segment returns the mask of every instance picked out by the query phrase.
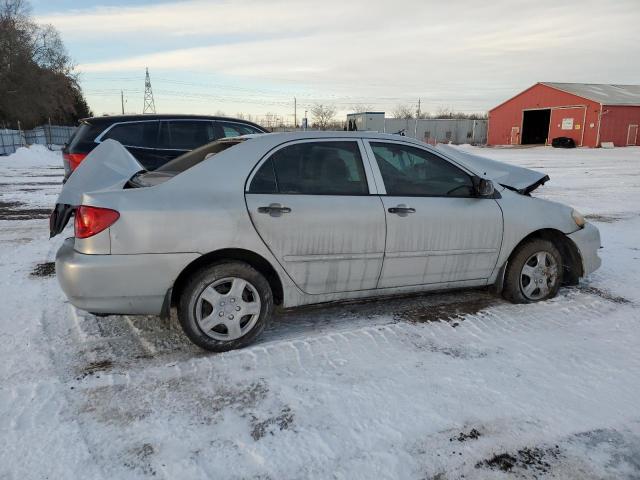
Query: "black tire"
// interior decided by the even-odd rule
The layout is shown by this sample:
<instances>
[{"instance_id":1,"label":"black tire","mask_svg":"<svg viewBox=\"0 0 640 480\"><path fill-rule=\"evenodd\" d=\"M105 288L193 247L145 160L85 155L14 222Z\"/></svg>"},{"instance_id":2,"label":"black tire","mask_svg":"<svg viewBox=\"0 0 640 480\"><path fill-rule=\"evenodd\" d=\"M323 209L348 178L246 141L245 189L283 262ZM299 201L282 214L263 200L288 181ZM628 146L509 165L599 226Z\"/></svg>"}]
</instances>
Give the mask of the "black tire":
<instances>
[{"instance_id":1,"label":"black tire","mask_svg":"<svg viewBox=\"0 0 640 480\"><path fill-rule=\"evenodd\" d=\"M508 263L504 278L503 293L504 298L514 303L532 303L549 299L556 296L562 283L563 269L563 264L561 255L558 249L551 241L540 239L534 239L523 244L513 253ZM551 285L547 282L548 293L542 294L541 290L537 290L537 295L541 298L532 298L526 294L523 288L523 281L526 281L527 275L523 274L524 264L539 252L544 252L555 260L556 272L555 280Z\"/></svg>"},{"instance_id":2,"label":"black tire","mask_svg":"<svg viewBox=\"0 0 640 480\"><path fill-rule=\"evenodd\" d=\"M180 295L178 307L178 317L182 328L187 337L195 344L204 349L215 352L221 352L241 348L250 344L261 334L271 317L274 309L273 296L271 288L264 276L251 266L243 262L235 261L229 261L210 265L197 271L185 286ZM216 282L231 277L241 279L249 283L257 292L260 302L260 311L254 324L248 331L238 338L231 340L216 339L205 333L198 323L196 312L198 304L202 305L201 294ZM223 328L222 333L217 333L218 336L223 336L225 327L216 326L215 328Z\"/></svg>"}]
</instances>

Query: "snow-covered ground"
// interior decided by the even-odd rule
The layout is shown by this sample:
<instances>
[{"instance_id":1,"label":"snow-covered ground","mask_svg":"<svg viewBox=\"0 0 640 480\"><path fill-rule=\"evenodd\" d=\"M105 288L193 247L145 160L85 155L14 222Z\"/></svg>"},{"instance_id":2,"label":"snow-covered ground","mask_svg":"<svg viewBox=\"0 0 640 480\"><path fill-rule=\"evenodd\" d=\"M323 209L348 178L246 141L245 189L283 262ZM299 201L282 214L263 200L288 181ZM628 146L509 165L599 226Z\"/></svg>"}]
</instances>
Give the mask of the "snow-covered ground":
<instances>
[{"instance_id":1,"label":"snow-covered ground","mask_svg":"<svg viewBox=\"0 0 640 480\"><path fill-rule=\"evenodd\" d=\"M301 309L279 314L260 342L250 348L217 355L202 352L187 341L175 323L151 317L114 316L100 319L70 307L59 289L50 264L62 239L48 240L47 212L55 200L63 173L59 153L33 148L0 159L0 478L160 478L361 479L554 478L599 479L640 478L640 160L640 147L609 150L483 149L465 146L466 150L548 172L552 180L535 194L568 203L587 214L601 230L603 267L576 288L564 288L556 299L535 305L512 305L481 290Z\"/></svg>"}]
</instances>

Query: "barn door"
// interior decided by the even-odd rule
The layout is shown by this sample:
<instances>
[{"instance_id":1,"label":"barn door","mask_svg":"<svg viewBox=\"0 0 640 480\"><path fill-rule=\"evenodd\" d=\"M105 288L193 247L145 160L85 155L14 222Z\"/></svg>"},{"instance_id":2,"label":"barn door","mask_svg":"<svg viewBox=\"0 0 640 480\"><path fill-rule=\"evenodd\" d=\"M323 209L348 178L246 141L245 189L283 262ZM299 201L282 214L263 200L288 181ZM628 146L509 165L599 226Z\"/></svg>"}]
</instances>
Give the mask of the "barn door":
<instances>
[{"instance_id":1,"label":"barn door","mask_svg":"<svg viewBox=\"0 0 640 480\"><path fill-rule=\"evenodd\" d=\"M586 114L586 107L582 106L566 107L553 108L551 112L549 131L549 142L558 137L567 137L572 138L577 146L582 146L582 141L584 129L584 122Z\"/></svg>"},{"instance_id":2,"label":"barn door","mask_svg":"<svg viewBox=\"0 0 640 480\"><path fill-rule=\"evenodd\" d=\"M630 146L637 145L638 135L638 125L629 125L628 130L627 142L627 146Z\"/></svg>"}]
</instances>

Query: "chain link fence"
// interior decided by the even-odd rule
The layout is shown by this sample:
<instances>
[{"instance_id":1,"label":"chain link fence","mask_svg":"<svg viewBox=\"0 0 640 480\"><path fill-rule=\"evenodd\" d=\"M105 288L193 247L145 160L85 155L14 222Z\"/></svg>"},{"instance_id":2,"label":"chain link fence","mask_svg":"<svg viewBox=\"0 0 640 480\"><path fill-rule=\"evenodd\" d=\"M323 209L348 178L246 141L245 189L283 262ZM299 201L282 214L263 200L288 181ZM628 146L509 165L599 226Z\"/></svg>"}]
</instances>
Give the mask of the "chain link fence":
<instances>
[{"instance_id":1,"label":"chain link fence","mask_svg":"<svg viewBox=\"0 0 640 480\"><path fill-rule=\"evenodd\" d=\"M68 142L76 128L73 126L61 126L43 125L30 130L22 130L0 129L0 155L8 155L15 152L18 148L36 144L45 145L49 148L62 145Z\"/></svg>"}]
</instances>

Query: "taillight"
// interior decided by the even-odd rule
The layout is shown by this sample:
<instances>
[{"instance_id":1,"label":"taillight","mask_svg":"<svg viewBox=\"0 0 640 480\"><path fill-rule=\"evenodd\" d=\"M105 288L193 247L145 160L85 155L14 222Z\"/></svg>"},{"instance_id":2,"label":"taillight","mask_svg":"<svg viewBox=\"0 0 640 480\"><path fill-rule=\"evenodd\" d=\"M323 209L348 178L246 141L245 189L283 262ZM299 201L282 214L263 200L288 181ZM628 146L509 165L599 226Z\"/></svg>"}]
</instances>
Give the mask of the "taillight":
<instances>
[{"instance_id":1,"label":"taillight","mask_svg":"<svg viewBox=\"0 0 640 480\"><path fill-rule=\"evenodd\" d=\"M76 209L75 216L75 237L81 239L90 237L99 233L114 224L118 219L120 215L117 211L105 208L86 206L80 206Z\"/></svg>"},{"instance_id":2,"label":"taillight","mask_svg":"<svg viewBox=\"0 0 640 480\"><path fill-rule=\"evenodd\" d=\"M88 154L80 153L64 153L63 158L67 160L69 162L69 166L72 173L85 158Z\"/></svg>"}]
</instances>

